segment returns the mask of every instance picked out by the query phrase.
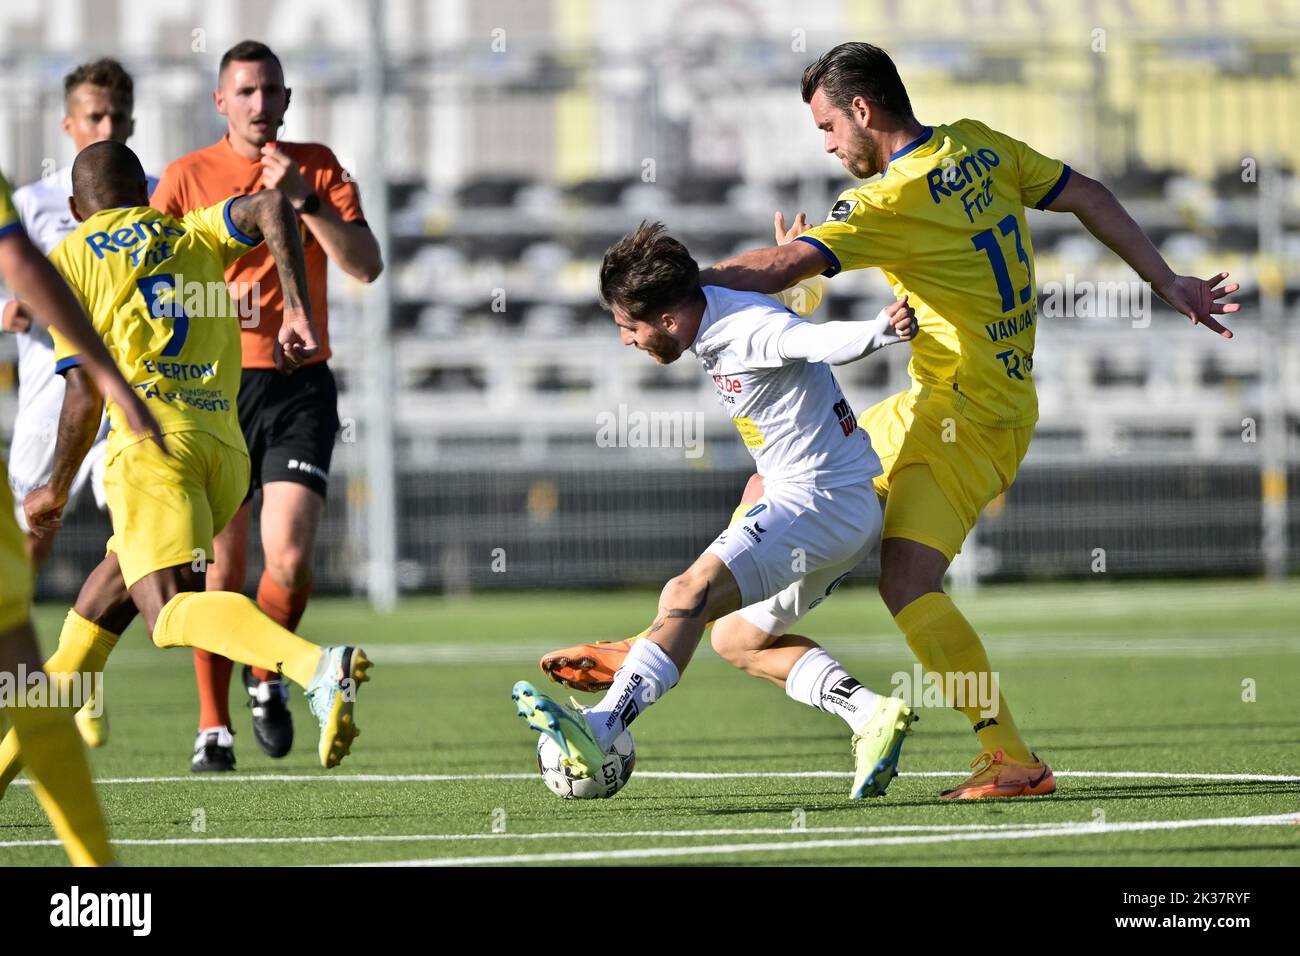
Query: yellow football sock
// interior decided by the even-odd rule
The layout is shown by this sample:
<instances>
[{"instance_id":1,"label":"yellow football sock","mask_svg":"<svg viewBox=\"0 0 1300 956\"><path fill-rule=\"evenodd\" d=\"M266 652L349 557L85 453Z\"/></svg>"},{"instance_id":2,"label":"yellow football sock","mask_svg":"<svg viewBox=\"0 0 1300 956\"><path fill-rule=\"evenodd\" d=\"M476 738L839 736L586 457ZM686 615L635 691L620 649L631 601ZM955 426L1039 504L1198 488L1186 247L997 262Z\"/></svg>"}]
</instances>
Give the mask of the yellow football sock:
<instances>
[{"instance_id":1,"label":"yellow football sock","mask_svg":"<svg viewBox=\"0 0 1300 956\"><path fill-rule=\"evenodd\" d=\"M978 635L947 594L933 591L918 598L903 608L894 620L905 636L908 644L927 673L962 675L954 680L954 686L974 689L977 697L996 686L992 681L990 664ZM1021 737L1006 702L999 689L996 715L986 717L987 710L976 700L961 701L965 706L957 707L970 721L984 750L991 752L1002 751L1006 758L1017 763L1033 766L1037 763Z\"/></svg>"},{"instance_id":2,"label":"yellow football sock","mask_svg":"<svg viewBox=\"0 0 1300 956\"><path fill-rule=\"evenodd\" d=\"M114 861L106 826L92 781L85 753L70 710L66 708L17 706L6 709L12 728L10 734L27 755L28 772L34 784L33 789L73 864L78 866L107 865Z\"/></svg>"},{"instance_id":3,"label":"yellow football sock","mask_svg":"<svg viewBox=\"0 0 1300 956\"><path fill-rule=\"evenodd\" d=\"M58 648L44 664L44 670L57 680L58 675L91 674L101 673L120 636L105 629L80 616L75 610L69 610L60 635ZM0 796L23 767L21 748L18 737L11 731L0 742Z\"/></svg>"},{"instance_id":4,"label":"yellow football sock","mask_svg":"<svg viewBox=\"0 0 1300 956\"><path fill-rule=\"evenodd\" d=\"M188 646L210 651L238 662L282 673L304 688L312 681L321 659L321 648L301 638L273 621L250 599L239 593L211 591L207 592L185 592L177 594L163 607L155 623L151 638L158 647Z\"/></svg>"}]
</instances>

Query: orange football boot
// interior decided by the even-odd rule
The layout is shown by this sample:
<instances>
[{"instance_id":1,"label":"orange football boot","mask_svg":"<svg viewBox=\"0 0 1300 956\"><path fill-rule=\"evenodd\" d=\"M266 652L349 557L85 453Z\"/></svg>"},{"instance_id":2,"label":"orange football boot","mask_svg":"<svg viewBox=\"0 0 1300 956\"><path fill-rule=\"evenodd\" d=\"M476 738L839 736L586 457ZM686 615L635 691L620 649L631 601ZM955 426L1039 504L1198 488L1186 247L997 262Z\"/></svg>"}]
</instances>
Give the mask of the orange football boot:
<instances>
[{"instance_id":1,"label":"orange football boot","mask_svg":"<svg viewBox=\"0 0 1300 956\"><path fill-rule=\"evenodd\" d=\"M615 674L622 664L633 643L645 636L649 628L633 637L619 641L600 641L572 646L548 653L540 661L541 670L553 681L578 691L593 692L606 690L611 686ZM763 496L764 489L762 475L755 474L749 478L740 503L733 514L731 522L733 526L743 519L746 511Z\"/></svg>"},{"instance_id":2,"label":"orange football boot","mask_svg":"<svg viewBox=\"0 0 1300 956\"><path fill-rule=\"evenodd\" d=\"M633 643L645 636L645 631L633 637L618 641L601 641L576 645L548 653L540 661L540 668L551 680L575 690L590 692L607 690L612 684L615 673L622 665Z\"/></svg>"},{"instance_id":3,"label":"orange football boot","mask_svg":"<svg viewBox=\"0 0 1300 956\"><path fill-rule=\"evenodd\" d=\"M964 800L1046 795L1055 792L1056 787L1053 773L1046 763L1033 755L1039 766L1029 767L1006 760L1002 751L994 753L984 752L971 763L974 773L966 780L957 786L940 792L940 800Z\"/></svg>"}]
</instances>

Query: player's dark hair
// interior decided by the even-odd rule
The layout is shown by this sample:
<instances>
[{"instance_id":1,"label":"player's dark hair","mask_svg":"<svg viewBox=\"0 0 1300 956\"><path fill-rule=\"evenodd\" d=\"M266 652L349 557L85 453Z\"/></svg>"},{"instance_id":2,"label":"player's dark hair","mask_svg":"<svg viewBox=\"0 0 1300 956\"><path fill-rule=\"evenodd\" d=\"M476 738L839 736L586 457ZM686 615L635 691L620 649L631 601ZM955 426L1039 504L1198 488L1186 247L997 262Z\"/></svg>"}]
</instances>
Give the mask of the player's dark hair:
<instances>
[{"instance_id":1,"label":"player's dark hair","mask_svg":"<svg viewBox=\"0 0 1300 956\"><path fill-rule=\"evenodd\" d=\"M600 267L600 293L603 306L611 309L616 306L634 318L650 320L700 294L699 267L683 244L667 234L663 223L643 221L635 231L625 236L608 249Z\"/></svg>"},{"instance_id":2,"label":"player's dark hair","mask_svg":"<svg viewBox=\"0 0 1300 956\"><path fill-rule=\"evenodd\" d=\"M136 205L142 198L145 205L148 201L147 177L137 156L127 145L113 141L102 141L86 147L76 156L72 168L73 195L81 215L90 215L103 209L121 205Z\"/></svg>"},{"instance_id":3,"label":"player's dark hair","mask_svg":"<svg viewBox=\"0 0 1300 956\"><path fill-rule=\"evenodd\" d=\"M81 64L76 67L64 77L64 88L65 102L77 88L83 85L90 85L103 88L121 95L126 99L129 108L133 106L134 91L132 78L119 61L112 58L105 57L94 61Z\"/></svg>"},{"instance_id":4,"label":"player's dark hair","mask_svg":"<svg viewBox=\"0 0 1300 956\"><path fill-rule=\"evenodd\" d=\"M224 53L219 63L218 76L218 82L231 62L252 62L269 61L274 62L283 76L283 67L278 57L266 44L253 40L244 40L232 47Z\"/></svg>"},{"instance_id":5,"label":"player's dark hair","mask_svg":"<svg viewBox=\"0 0 1300 956\"><path fill-rule=\"evenodd\" d=\"M806 69L802 78L801 90L803 101L808 104L820 87L831 104L842 111L848 111L855 96L862 96L895 116L905 119L914 118L911 104L905 87L891 58L883 49L864 42L847 42L834 47Z\"/></svg>"}]
</instances>

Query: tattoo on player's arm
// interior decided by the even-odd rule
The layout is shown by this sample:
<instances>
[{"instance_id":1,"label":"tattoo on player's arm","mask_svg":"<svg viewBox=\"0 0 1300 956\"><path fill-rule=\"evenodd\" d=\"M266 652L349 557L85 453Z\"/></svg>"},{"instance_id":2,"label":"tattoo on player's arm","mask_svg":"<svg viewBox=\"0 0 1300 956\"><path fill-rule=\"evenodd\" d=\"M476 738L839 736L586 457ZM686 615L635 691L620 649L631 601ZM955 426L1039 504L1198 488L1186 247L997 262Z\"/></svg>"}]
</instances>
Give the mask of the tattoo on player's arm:
<instances>
[{"instance_id":1,"label":"tattoo on player's arm","mask_svg":"<svg viewBox=\"0 0 1300 956\"><path fill-rule=\"evenodd\" d=\"M285 309L308 312L307 280L305 258L297 217L287 197L277 190L265 190L248 198L261 199L254 208L259 230L276 263L284 299Z\"/></svg>"}]
</instances>

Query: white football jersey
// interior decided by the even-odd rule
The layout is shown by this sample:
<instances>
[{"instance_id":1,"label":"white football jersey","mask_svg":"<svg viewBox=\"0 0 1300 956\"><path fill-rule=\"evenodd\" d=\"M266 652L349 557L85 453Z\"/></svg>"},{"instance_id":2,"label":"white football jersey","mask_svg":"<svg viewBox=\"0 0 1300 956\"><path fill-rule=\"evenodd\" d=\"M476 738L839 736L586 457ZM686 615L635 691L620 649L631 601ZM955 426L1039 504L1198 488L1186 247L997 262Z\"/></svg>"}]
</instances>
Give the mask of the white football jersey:
<instances>
[{"instance_id":1,"label":"white football jersey","mask_svg":"<svg viewBox=\"0 0 1300 956\"><path fill-rule=\"evenodd\" d=\"M865 431L857 426L856 417L827 363L784 358L779 347L782 333L806 322L768 295L707 286L703 289L707 302L695 343L690 348L713 381L716 393L767 482L800 482L824 489L868 482L884 471Z\"/></svg>"}]
</instances>

